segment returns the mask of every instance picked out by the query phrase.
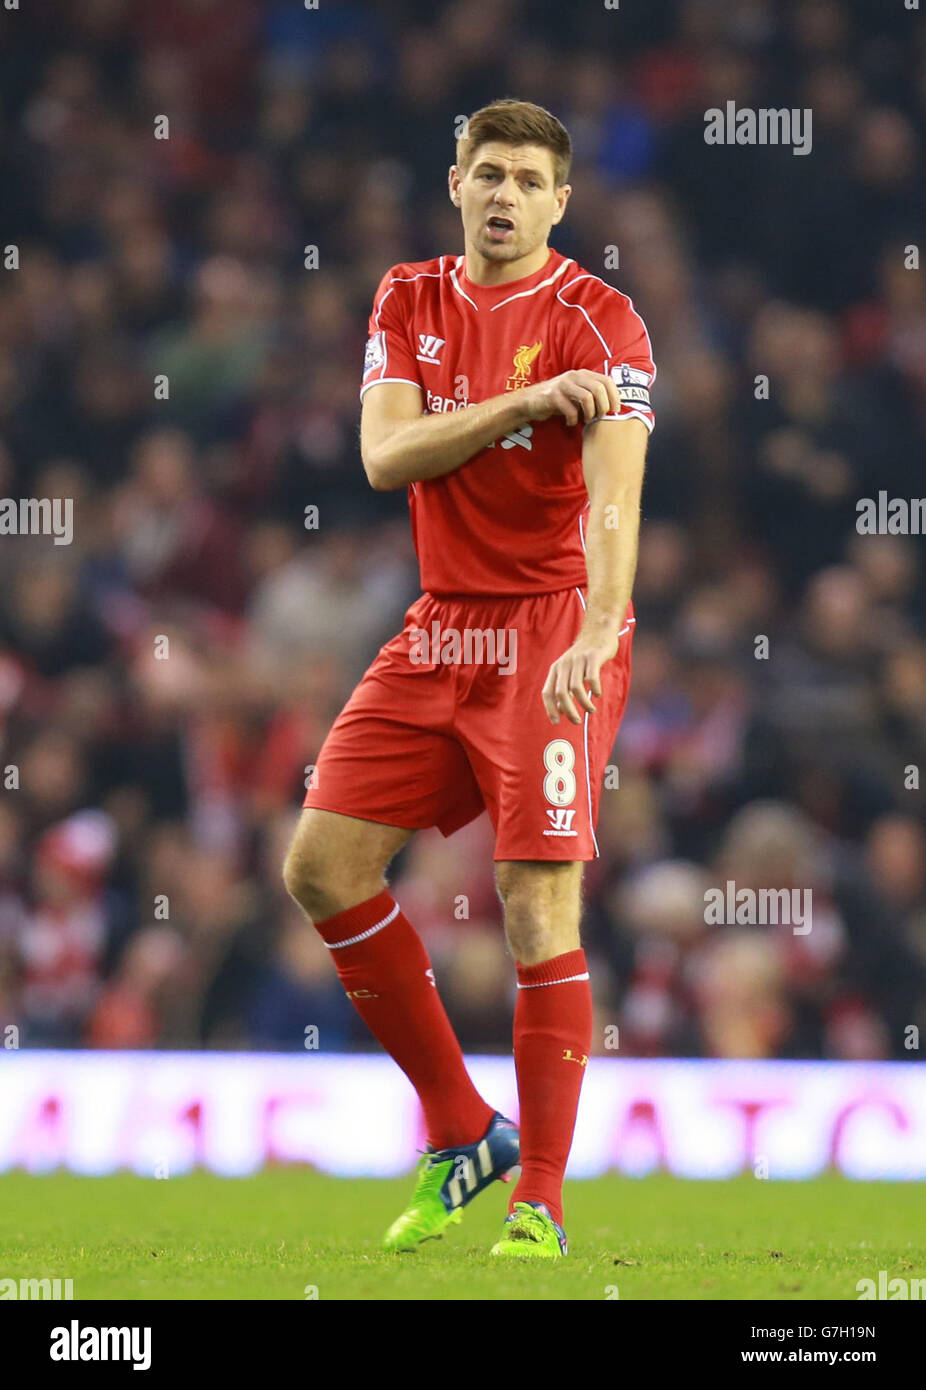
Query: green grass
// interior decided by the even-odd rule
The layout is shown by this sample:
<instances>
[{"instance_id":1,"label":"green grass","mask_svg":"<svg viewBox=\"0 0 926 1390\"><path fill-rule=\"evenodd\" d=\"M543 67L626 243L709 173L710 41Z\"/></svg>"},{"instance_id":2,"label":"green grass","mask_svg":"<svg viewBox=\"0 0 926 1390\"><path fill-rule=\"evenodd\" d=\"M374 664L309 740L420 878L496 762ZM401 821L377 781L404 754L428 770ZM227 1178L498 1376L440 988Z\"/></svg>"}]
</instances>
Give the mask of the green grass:
<instances>
[{"instance_id":1,"label":"green grass","mask_svg":"<svg viewBox=\"0 0 926 1390\"><path fill-rule=\"evenodd\" d=\"M856 1282L866 1276L926 1278L926 1186L909 1184L855 1183L833 1176L805 1183L768 1182L746 1177L726 1182L689 1182L659 1175L638 1181L614 1177L568 1184L566 1222L572 1253L562 1263L511 1267L487 1256L501 1228L509 1188L496 1185L474 1201L459 1228L411 1256L385 1256L378 1239L411 1193L411 1181L345 1181L287 1167L232 1181L201 1173L162 1181L125 1175L103 1178L10 1173L0 1178L0 1278L71 1277L76 1299L304 1299L306 1285L317 1286L319 1299L603 1300L615 1285L621 1299L857 1299Z\"/></svg>"}]
</instances>

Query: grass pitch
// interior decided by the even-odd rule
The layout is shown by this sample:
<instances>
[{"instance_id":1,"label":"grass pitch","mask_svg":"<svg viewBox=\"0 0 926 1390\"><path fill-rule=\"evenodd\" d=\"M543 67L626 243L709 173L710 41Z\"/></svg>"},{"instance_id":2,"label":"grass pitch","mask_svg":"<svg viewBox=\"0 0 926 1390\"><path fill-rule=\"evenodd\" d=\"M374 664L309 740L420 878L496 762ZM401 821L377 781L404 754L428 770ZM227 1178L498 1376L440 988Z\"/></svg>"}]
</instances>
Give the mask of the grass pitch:
<instances>
[{"instance_id":1,"label":"grass pitch","mask_svg":"<svg viewBox=\"0 0 926 1390\"><path fill-rule=\"evenodd\" d=\"M572 1253L561 1262L512 1266L489 1257L488 1250L500 1233L510 1187L496 1184L467 1207L462 1224L440 1241L424 1244L416 1255L384 1255L379 1237L409 1198L413 1181L346 1181L286 1167L243 1179L222 1179L202 1172L162 1181L125 1175L102 1178L11 1173L0 1177L0 1278L72 1278L75 1299L303 1300L315 1289L323 1300L622 1300L857 1299L856 1283L864 1277L926 1278L926 1186L901 1183L856 1183L834 1176L803 1183L761 1181L747 1176L726 1182L694 1182L659 1176L639 1180L615 1177L567 1184L566 1226Z\"/></svg>"}]
</instances>

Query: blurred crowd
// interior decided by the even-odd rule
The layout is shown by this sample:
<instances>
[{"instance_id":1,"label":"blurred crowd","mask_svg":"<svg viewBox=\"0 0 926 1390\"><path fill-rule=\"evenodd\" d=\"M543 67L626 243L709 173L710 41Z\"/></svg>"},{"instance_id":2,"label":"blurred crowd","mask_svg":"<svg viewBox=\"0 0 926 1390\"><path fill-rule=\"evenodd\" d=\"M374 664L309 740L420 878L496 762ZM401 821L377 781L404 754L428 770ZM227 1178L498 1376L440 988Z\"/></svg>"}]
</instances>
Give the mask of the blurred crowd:
<instances>
[{"instance_id":1,"label":"blurred crowd","mask_svg":"<svg viewBox=\"0 0 926 1390\"><path fill-rule=\"evenodd\" d=\"M921 536L858 534L856 501L926 493L926 271L911 267L909 247L926 248L926 26L916 11L855 0L650 0L642 7L476 0L301 4L291 0L54 0L4 13L0 79L0 496L74 499L74 541L0 536L0 1025L17 1024L22 1046L301 1048L312 1024L325 1050L373 1046L337 984L326 951L284 892L279 870L319 745L354 684L419 591L404 492L373 493L363 475L357 441L359 376L372 293L390 264L463 250L458 215L445 196L458 118L499 95L536 100L563 118L575 141L574 194L552 244L633 296L649 327L659 371L644 505L632 694L600 810L600 858L587 868L584 931L597 999L596 1050L638 1055L911 1059L926 1015L926 584ZM430 949L443 995L466 1049L509 1051L514 980L493 883L491 827L485 815L446 842L435 830L417 835L395 863L391 886ZM736 104L813 109L813 152L704 144L704 111ZM813 929L705 924L704 892L732 880L738 888L811 888Z\"/></svg>"}]
</instances>

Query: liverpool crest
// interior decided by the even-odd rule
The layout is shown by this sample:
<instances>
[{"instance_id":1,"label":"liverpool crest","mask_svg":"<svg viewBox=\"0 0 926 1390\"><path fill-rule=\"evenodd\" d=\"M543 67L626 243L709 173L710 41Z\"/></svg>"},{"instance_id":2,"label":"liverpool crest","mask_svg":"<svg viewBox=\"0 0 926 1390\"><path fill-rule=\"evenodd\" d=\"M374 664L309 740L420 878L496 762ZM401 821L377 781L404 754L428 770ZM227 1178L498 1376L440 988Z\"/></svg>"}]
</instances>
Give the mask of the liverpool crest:
<instances>
[{"instance_id":1,"label":"liverpool crest","mask_svg":"<svg viewBox=\"0 0 926 1390\"><path fill-rule=\"evenodd\" d=\"M506 387L508 391L519 389L529 384L532 365L542 349L542 341L538 341L532 345L523 345L517 348L513 356L513 374L507 378Z\"/></svg>"}]
</instances>

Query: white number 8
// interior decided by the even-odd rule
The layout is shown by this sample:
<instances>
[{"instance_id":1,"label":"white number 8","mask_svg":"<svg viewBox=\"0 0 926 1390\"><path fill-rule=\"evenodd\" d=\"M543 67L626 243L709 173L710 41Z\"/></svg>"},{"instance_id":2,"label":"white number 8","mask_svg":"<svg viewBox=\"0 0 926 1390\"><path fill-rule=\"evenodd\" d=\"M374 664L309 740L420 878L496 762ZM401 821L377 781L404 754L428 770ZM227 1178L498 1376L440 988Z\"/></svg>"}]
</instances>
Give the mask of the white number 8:
<instances>
[{"instance_id":1,"label":"white number 8","mask_svg":"<svg viewBox=\"0 0 926 1390\"><path fill-rule=\"evenodd\" d=\"M562 737L550 742L544 750L543 760L547 773L543 783L543 789L546 799L554 806L563 807L568 805L575 799L577 788L576 778L573 771L575 760L575 752L570 742Z\"/></svg>"}]
</instances>

